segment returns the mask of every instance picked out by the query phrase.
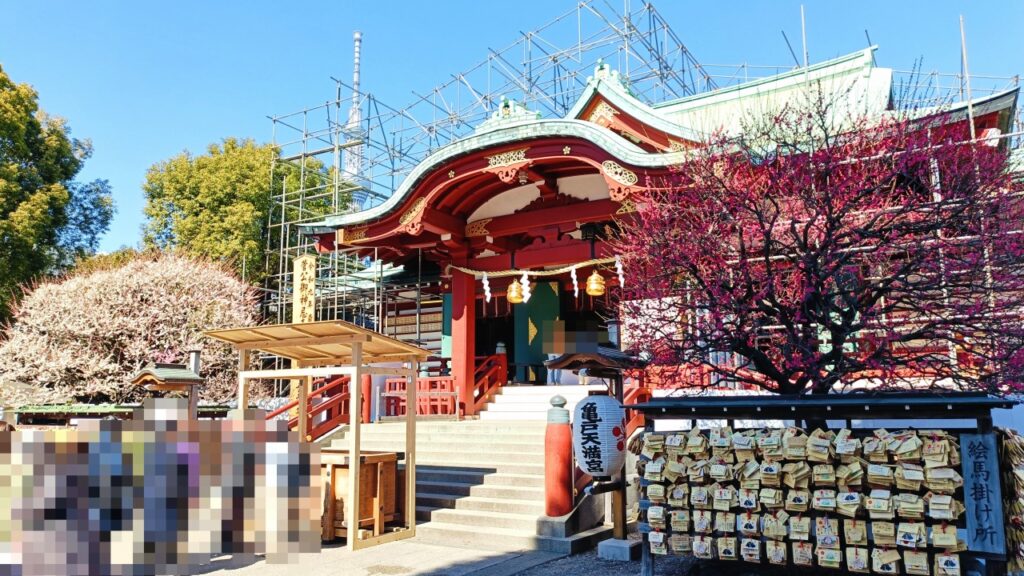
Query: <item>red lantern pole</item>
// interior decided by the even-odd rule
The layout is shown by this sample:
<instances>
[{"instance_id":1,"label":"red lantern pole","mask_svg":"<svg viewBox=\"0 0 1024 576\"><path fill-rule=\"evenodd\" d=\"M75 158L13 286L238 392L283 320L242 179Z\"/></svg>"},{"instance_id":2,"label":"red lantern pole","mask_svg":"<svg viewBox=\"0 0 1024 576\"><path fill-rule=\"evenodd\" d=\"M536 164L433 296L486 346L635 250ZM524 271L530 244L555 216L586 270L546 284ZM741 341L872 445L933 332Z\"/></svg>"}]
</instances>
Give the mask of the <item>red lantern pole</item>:
<instances>
[{"instance_id":1,"label":"red lantern pole","mask_svg":"<svg viewBox=\"0 0 1024 576\"><path fill-rule=\"evenodd\" d=\"M549 410L545 435L545 514L550 517L559 517L571 513L573 506L573 493L572 437L568 410L564 408L567 400L558 394L550 400L552 406Z\"/></svg>"}]
</instances>

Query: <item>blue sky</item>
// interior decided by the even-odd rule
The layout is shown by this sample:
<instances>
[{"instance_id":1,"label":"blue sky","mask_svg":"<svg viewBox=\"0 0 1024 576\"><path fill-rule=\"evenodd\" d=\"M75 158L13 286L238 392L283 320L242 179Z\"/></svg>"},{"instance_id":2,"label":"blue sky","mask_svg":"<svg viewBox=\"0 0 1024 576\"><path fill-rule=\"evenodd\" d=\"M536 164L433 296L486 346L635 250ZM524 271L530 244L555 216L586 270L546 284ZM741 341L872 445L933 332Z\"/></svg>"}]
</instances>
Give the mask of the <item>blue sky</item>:
<instances>
[{"instance_id":1,"label":"blue sky","mask_svg":"<svg viewBox=\"0 0 1024 576\"><path fill-rule=\"evenodd\" d=\"M170 2L65 2L0 0L3 28L0 38L0 64L15 81L31 83L39 92L44 110L67 118L76 136L92 139L95 152L80 177L110 179L119 211L101 247L104 251L139 243L143 201L141 186L148 166L183 150L202 152L208 144L230 135L269 141L272 126L265 116L284 113L325 101L333 95L329 76L351 77L351 32L363 31L363 88L397 108L413 100L412 91L424 91L484 59L489 47L499 48L575 6L574 2L522 0L513 3L474 1L308 1L289 8L285 2L205 2L185 0ZM1007 76L1024 73L1024 2L1013 0L983 2L917 1L902 2L805 0L809 52L812 63L865 47L865 28L876 45L879 65L908 70L919 57L925 70L959 71L959 14L965 15L971 73ZM779 31L785 30L798 54L800 50L800 1L708 2L662 0L654 4L700 62L787 65L793 61Z\"/></svg>"}]
</instances>

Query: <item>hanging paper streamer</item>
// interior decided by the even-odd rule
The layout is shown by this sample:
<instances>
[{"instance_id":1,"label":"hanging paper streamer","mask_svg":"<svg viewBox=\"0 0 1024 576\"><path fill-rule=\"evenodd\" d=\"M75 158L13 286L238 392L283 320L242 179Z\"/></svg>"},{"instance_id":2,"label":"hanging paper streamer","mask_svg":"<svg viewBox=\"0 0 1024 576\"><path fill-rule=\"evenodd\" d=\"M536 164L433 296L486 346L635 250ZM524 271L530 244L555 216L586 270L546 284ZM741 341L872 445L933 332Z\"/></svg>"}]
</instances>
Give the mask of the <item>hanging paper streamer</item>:
<instances>
[{"instance_id":1,"label":"hanging paper streamer","mask_svg":"<svg viewBox=\"0 0 1024 576\"><path fill-rule=\"evenodd\" d=\"M485 301L489 303L491 300L491 290L487 274L484 272L482 279L483 288L485 297Z\"/></svg>"},{"instance_id":2,"label":"hanging paper streamer","mask_svg":"<svg viewBox=\"0 0 1024 576\"><path fill-rule=\"evenodd\" d=\"M528 273L524 271L520 280L522 286L522 290L523 302L528 302L531 296L530 283Z\"/></svg>"},{"instance_id":3,"label":"hanging paper streamer","mask_svg":"<svg viewBox=\"0 0 1024 576\"><path fill-rule=\"evenodd\" d=\"M624 286L624 271L621 260L620 256L616 255L615 258L615 264L619 283L619 287L621 290Z\"/></svg>"},{"instance_id":4,"label":"hanging paper streamer","mask_svg":"<svg viewBox=\"0 0 1024 576\"><path fill-rule=\"evenodd\" d=\"M572 280L574 293L574 297L577 298L579 297L579 288L577 275L575 266L570 269L570 275Z\"/></svg>"}]
</instances>

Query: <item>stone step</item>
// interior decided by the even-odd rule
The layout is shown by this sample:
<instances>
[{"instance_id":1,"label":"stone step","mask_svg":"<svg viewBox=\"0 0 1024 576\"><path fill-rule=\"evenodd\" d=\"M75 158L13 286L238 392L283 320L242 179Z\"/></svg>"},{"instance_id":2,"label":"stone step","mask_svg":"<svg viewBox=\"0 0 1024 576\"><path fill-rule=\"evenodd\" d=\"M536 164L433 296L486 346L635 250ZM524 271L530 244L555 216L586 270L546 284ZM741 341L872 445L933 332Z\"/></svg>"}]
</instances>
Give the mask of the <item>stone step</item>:
<instances>
[{"instance_id":1,"label":"stone step","mask_svg":"<svg viewBox=\"0 0 1024 576\"><path fill-rule=\"evenodd\" d=\"M538 518L538 514L521 514L500 512L441 508L430 512L430 521L467 526L507 529L521 531L525 533L536 533Z\"/></svg>"},{"instance_id":2,"label":"stone step","mask_svg":"<svg viewBox=\"0 0 1024 576\"><path fill-rule=\"evenodd\" d=\"M545 433L541 432L527 435L508 433L500 433L496 434L486 433L459 435L416 435L416 444L418 448L428 447L437 445L449 447L457 446L461 449L471 449L477 446L485 446L489 449L510 450L520 446L529 446L527 451L531 451L543 446L545 438ZM374 434L361 436L361 445L366 446L370 444L391 446L402 450L406 443L405 434L399 435ZM342 436L334 439L329 445L339 448L346 449L351 438Z\"/></svg>"},{"instance_id":3,"label":"stone step","mask_svg":"<svg viewBox=\"0 0 1024 576\"><path fill-rule=\"evenodd\" d=\"M442 443L450 445L454 442L458 442L460 446L466 443L480 443L484 442L495 445L543 443L545 436L545 428L536 431L526 432L492 432L484 430L456 434L422 433L417 433L415 437L419 445ZM362 442L381 442L402 443L406 442L406 434L376 432L374 433L361 435ZM351 436L342 436L334 438L338 440L346 440Z\"/></svg>"},{"instance_id":4,"label":"stone step","mask_svg":"<svg viewBox=\"0 0 1024 576\"><path fill-rule=\"evenodd\" d=\"M537 548L538 538L533 531L526 531L493 527L471 526L452 524L436 521L431 521L416 527L416 539L428 543L474 549L505 551L533 550Z\"/></svg>"},{"instance_id":5,"label":"stone step","mask_svg":"<svg viewBox=\"0 0 1024 576\"><path fill-rule=\"evenodd\" d=\"M544 514L544 503L530 500L522 500L468 496L455 496L448 494L418 493L416 498L418 518L420 508L433 510L443 508L461 510L468 510L497 513L511 513L538 516Z\"/></svg>"},{"instance_id":6,"label":"stone step","mask_svg":"<svg viewBox=\"0 0 1024 576\"><path fill-rule=\"evenodd\" d=\"M468 452L493 452L544 453L544 440L542 436L535 440L523 442L503 441L484 438L456 439L449 437L445 441L417 438L416 446L419 451L434 451L438 448L452 449L453 442L457 442L457 449ZM361 440L361 450L382 451L406 451L405 438L400 440L374 438ZM347 445L340 442L331 446L347 450Z\"/></svg>"},{"instance_id":7,"label":"stone step","mask_svg":"<svg viewBox=\"0 0 1024 576\"><path fill-rule=\"evenodd\" d=\"M558 394L552 394L543 396L525 395L499 395L494 398L489 406L501 404L520 404L534 406L539 406L543 405L547 408L551 407L550 400ZM562 395L567 401L566 406L572 406L585 398L589 397L589 395L582 394L580 395Z\"/></svg>"},{"instance_id":8,"label":"stone step","mask_svg":"<svg viewBox=\"0 0 1024 576\"><path fill-rule=\"evenodd\" d=\"M428 424L418 422L416 426L416 433L417 437L429 435L445 435L462 437L481 434L495 434L518 435L543 434L546 423L528 422L488 422L481 420L467 420L459 422L432 423ZM363 424L360 429L363 438L377 434L390 435L405 435L405 423ZM345 434L349 432L348 428L343 428L338 434Z\"/></svg>"},{"instance_id":9,"label":"stone step","mask_svg":"<svg viewBox=\"0 0 1024 576\"><path fill-rule=\"evenodd\" d=\"M460 451L458 447L433 445L435 446L417 446L416 458L418 463L449 463L453 465L461 465L465 464L476 465L487 468L493 465L514 464L532 464L543 465L545 457L543 447L539 446L535 450L523 452L517 452L502 450L495 450L488 452L481 452Z\"/></svg>"},{"instance_id":10,"label":"stone step","mask_svg":"<svg viewBox=\"0 0 1024 576\"><path fill-rule=\"evenodd\" d=\"M418 465L416 472L418 482L424 482L497 485L517 487L544 488L544 476L540 475L509 474L481 472L471 468L437 468L426 465Z\"/></svg>"},{"instance_id":11,"label":"stone step","mask_svg":"<svg viewBox=\"0 0 1024 576\"><path fill-rule=\"evenodd\" d=\"M457 458L447 453L441 455L417 453L417 466L428 465L474 469L481 473L497 473L535 475L542 476L544 472L543 456L541 454L537 459L528 461L498 462L482 460L478 461L469 461L465 457Z\"/></svg>"},{"instance_id":12,"label":"stone step","mask_svg":"<svg viewBox=\"0 0 1024 576\"><path fill-rule=\"evenodd\" d=\"M546 410L542 410L525 412L507 412L486 410L480 414L481 420L490 422L505 421L532 421L546 423Z\"/></svg>"},{"instance_id":13,"label":"stone step","mask_svg":"<svg viewBox=\"0 0 1024 576\"><path fill-rule=\"evenodd\" d=\"M567 395L578 394L587 395L593 390L605 390L609 388L601 384L591 384L587 385L561 385L553 386L542 385L534 386L502 386L501 390L501 394L510 396L515 395L529 395L534 394L545 395L545 394L553 396L559 394L563 396Z\"/></svg>"},{"instance_id":14,"label":"stone step","mask_svg":"<svg viewBox=\"0 0 1024 576\"><path fill-rule=\"evenodd\" d=\"M517 500L534 500L543 502L544 496L544 487L524 487L509 485L462 483L427 481L421 481L417 479L416 486L418 492L464 496L475 496L487 498L505 498Z\"/></svg>"},{"instance_id":15,"label":"stone step","mask_svg":"<svg viewBox=\"0 0 1024 576\"><path fill-rule=\"evenodd\" d=\"M546 420L547 412L552 406L545 404L521 402L503 402L489 405L485 413L502 412L529 412L543 415ZM573 409L576 406L572 404Z\"/></svg>"}]
</instances>

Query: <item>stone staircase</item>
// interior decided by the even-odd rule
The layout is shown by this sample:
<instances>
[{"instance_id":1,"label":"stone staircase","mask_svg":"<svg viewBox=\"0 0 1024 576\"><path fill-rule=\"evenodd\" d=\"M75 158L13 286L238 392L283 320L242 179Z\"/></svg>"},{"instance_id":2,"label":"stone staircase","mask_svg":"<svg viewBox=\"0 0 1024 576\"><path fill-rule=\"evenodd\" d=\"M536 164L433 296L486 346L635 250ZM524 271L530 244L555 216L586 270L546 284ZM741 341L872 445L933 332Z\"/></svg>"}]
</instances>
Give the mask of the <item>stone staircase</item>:
<instances>
[{"instance_id":1,"label":"stone staircase","mask_svg":"<svg viewBox=\"0 0 1024 576\"><path fill-rule=\"evenodd\" d=\"M606 535L609 529L602 526L571 537L540 536L550 532L544 516L544 437L550 398L558 393L570 399L569 407L588 393L583 387L506 387L478 420L452 421L426 420L417 423L417 471L416 486L417 537L425 541L457 546L497 550L541 550L564 553L576 552L587 548ZM403 421L362 425L362 450L404 451L405 430ZM343 433L331 440L334 447L346 449L347 443Z\"/></svg>"},{"instance_id":2,"label":"stone staircase","mask_svg":"<svg viewBox=\"0 0 1024 576\"><path fill-rule=\"evenodd\" d=\"M547 411L550 407L550 399L556 395L560 395L567 399L566 408L571 412L579 401L587 396L592 391L606 390L606 385L552 386L513 386L503 386L499 393L480 415L480 420L489 421L545 420Z\"/></svg>"}]
</instances>

